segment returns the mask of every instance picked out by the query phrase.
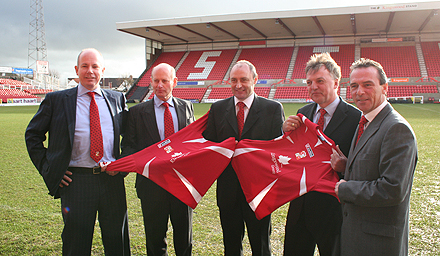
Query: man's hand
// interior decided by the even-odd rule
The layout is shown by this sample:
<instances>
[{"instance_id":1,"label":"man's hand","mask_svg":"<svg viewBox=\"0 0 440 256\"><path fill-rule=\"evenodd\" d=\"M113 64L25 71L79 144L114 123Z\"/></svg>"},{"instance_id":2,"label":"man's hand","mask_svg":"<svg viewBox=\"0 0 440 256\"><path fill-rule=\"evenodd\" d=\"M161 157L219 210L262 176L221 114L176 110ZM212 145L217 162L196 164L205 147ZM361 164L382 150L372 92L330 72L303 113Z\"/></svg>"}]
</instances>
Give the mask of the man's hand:
<instances>
[{"instance_id":1,"label":"man's hand","mask_svg":"<svg viewBox=\"0 0 440 256\"><path fill-rule=\"evenodd\" d=\"M69 186L69 183L73 180L67 175L72 175L72 172L68 171L66 171L65 175L64 175L62 180L60 184L59 185L60 187Z\"/></svg>"},{"instance_id":2,"label":"man's hand","mask_svg":"<svg viewBox=\"0 0 440 256\"><path fill-rule=\"evenodd\" d=\"M337 150L332 149L333 153L331 155L331 167L337 172L344 172L346 167L347 159L346 157L342 152L339 147L339 145L336 146Z\"/></svg>"},{"instance_id":3,"label":"man's hand","mask_svg":"<svg viewBox=\"0 0 440 256\"><path fill-rule=\"evenodd\" d=\"M335 192L338 197L339 195L339 185L341 185L341 183L347 182L346 180L342 179L340 181L336 182L335 188Z\"/></svg>"},{"instance_id":4,"label":"man's hand","mask_svg":"<svg viewBox=\"0 0 440 256\"><path fill-rule=\"evenodd\" d=\"M107 162L105 163L100 163L101 168L101 172L106 172L108 175L113 176L114 176L120 172L114 171L106 171L106 169L108 165L109 164L112 162Z\"/></svg>"},{"instance_id":5,"label":"man's hand","mask_svg":"<svg viewBox=\"0 0 440 256\"><path fill-rule=\"evenodd\" d=\"M300 127L301 123L302 123L301 119L297 116L296 115L292 115L288 117L283 124L283 132L287 132L292 131Z\"/></svg>"}]
</instances>

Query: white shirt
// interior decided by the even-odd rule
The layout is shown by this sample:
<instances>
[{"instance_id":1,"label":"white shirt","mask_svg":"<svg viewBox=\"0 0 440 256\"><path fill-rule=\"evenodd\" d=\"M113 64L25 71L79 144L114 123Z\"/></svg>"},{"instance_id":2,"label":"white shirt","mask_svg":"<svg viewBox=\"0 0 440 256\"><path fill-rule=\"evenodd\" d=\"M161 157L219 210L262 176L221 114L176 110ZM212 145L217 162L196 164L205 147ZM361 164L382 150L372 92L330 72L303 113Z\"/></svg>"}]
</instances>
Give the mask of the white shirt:
<instances>
[{"instance_id":1,"label":"white shirt","mask_svg":"<svg viewBox=\"0 0 440 256\"><path fill-rule=\"evenodd\" d=\"M333 115L336 110L336 109L340 102L340 98L338 96L334 101L324 108L325 109L327 113L324 116L324 122L323 131L325 130ZM315 114L314 112L313 122L316 123L317 123L321 115L319 111L321 108L318 104L317 107Z\"/></svg>"},{"instance_id":2,"label":"white shirt","mask_svg":"<svg viewBox=\"0 0 440 256\"><path fill-rule=\"evenodd\" d=\"M250 109L252 105L253 101L255 97L255 93L252 93L251 95L244 100L242 101L245 105L244 110L244 122L246 122L246 119L248 115ZM237 104L240 100L234 96L234 102L236 110L236 115L238 114L239 108Z\"/></svg>"},{"instance_id":3,"label":"white shirt","mask_svg":"<svg viewBox=\"0 0 440 256\"><path fill-rule=\"evenodd\" d=\"M90 156L90 107L91 97L86 93L90 91L80 84L78 86L76 110L76 116L74 138L70 164L69 162L69 167L80 167L89 168L97 166L97 164ZM113 154L114 140L114 130L113 123L109 108L104 97L102 95L100 87L99 87L93 91L96 92L95 97L99 112L101 128L103 140L104 155L100 162L107 162L116 160Z\"/></svg>"},{"instance_id":4,"label":"white shirt","mask_svg":"<svg viewBox=\"0 0 440 256\"><path fill-rule=\"evenodd\" d=\"M161 139L162 141L165 137L164 122L164 118L165 106L162 105L163 101L160 99L155 95L154 96L154 105L156 120L158 131ZM174 132L178 132L178 120L176 111L173 100L172 101L173 97L172 96L166 101L169 105L169 109L171 113L173 121L174 128Z\"/></svg>"},{"instance_id":5,"label":"white shirt","mask_svg":"<svg viewBox=\"0 0 440 256\"><path fill-rule=\"evenodd\" d=\"M385 99L383 103L373 110L363 116L369 121L365 124L364 128L367 128L368 126L385 106L388 104L388 101Z\"/></svg>"}]
</instances>

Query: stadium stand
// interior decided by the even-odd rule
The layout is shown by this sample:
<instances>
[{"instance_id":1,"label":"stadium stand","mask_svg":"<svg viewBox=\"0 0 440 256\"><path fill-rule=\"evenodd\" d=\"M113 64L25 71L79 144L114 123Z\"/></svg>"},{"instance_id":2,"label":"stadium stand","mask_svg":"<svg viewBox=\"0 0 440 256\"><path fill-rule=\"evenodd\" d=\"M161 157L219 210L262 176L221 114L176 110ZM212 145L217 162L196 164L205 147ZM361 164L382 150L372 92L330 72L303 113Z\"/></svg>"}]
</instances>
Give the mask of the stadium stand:
<instances>
[{"instance_id":1,"label":"stadium stand","mask_svg":"<svg viewBox=\"0 0 440 256\"><path fill-rule=\"evenodd\" d=\"M53 91L54 90L38 89L25 89L24 91L30 94L35 95L44 95L48 93Z\"/></svg>"},{"instance_id":2,"label":"stadium stand","mask_svg":"<svg viewBox=\"0 0 440 256\"><path fill-rule=\"evenodd\" d=\"M212 90L209 95L208 99L224 99L233 96L232 92L230 87L213 87ZM268 98L270 90L270 87L266 86L255 86L254 89L255 93L259 96L263 97Z\"/></svg>"},{"instance_id":3,"label":"stadium stand","mask_svg":"<svg viewBox=\"0 0 440 256\"><path fill-rule=\"evenodd\" d=\"M306 86L284 86L282 87L277 87L274 97L275 100L286 99L305 99L310 100L310 98Z\"/></svg>"},{"instance_id":4,"label":"stadium stand","mask_svg":"<svg viewBox=\"0 0 440 256\"><path fill-rule=\"evenodd\" d=\"M422 42L421 45L425 62L429 78L430 77L440 77L440 41L438 42Z\"/></svg>"},{"instance_id":5,"label":"stadium stand","mask_svg":"<svg viewBox=\"0 0 440 256\"><path fill-rule=\"evenodd\" d=\"M195 80L222 80L226 74L227 71L237 51L238 50L232 50L203 51L191 51L186 58L182 64L176 72L178 77L180 81Z\"/></svg>"},{"instance_id":6,"label":"stadium stand","mask_svg":"<svg viewBox=\"0 0 440 256\"><path fill-rule=\"evenodd\" d=\"M388 88L388 92L387 96L390 98L397 97L410 97L417 93L437 93L439 92L437 86L433 85L389 85ZM352 99L351 95L350 88L351 87L347 86L347 99Z\"/></svg>"},{"instance_id":7,"label":"stadium stand","mask_svg":"<svg viewBox=\"0 0 440 256\"><path fill-rule=\"evenodd\" d=\"M189 100L195 100L200 102L204 99L223 99L232 95L227 81L222 81L235 58L250 60L256 67L260 80L279 80L274 82L275 92L273 98L277 100L287 100L291 99L310 100L306 87L302 84L294 86L294 82L287 83L284 81L295 81L285 78L293 53L294 47L276 47L266 48L244 48L238 57L237 50L222 50L182 52L165 52L159 55L151 67L157 63L166 62L178 67L177 74L179 81L189 81L193 80L204 81L218 81L213 84L209 94L205 96L207 91L205 87L186 85L174 89L174 96ZM394 46L382 47L359 47L361 57L365 57L380 61L390 78L420 78L421 74L415 46ZM292 74L292 79L305 79L304 68L311 55L322 52L330 52L331 55L341 67L342 77L346 82L349 77L349 67L355 59L355 44L346 45L316 46L298 46L297 56L294 60L294 68ZM409 83L406 85L389 85L389 97L406 97L411 96L415 93L439 93L436 85L416 85ZM440 76L440 62L436 61L440 58L439 42L421 43L429 76ZM146 70L136 84L135 89L143 87L141 91L132 90L126 95L128 99L142 99L147 95L151 72L151 68ZM270 87L256 86L255 90L258 95L269 98ZM342 87L346 87L341 96L351 101L350 88L346 85L341 84ZM149 98L153 97L152 93Z\"/></svg>"},{"instance_id":8,"label":"stadium stand","mask_svg":"<svg viewBox=\"0 0 440 256\"><path fill-rule=\"evenodd\" d=\"M293 52L293 47L275 47L271 48L257 48L243 49L238 59L239 60L247 60L254 64L260 79L282 79L286 78L287 73L290 62Z\"/></svg>"},{"instance_id":9,"label":"stadium stand","mask_svg":"<svg viewBox=\"0 0 440 256\"><path fill-rule=\"evenodd\" d=\"M349 69L350 65L354 62L355 58L354 51L355 53L355 46L351 44L351 45L322 46L299 46L298 54L295 63L294 69L292 75L292 79L305 79L305 71L306 64L310 57L311 56L316 53L329 52L332 57L341 67L342 78L349 78Z\"/></svg>"},{"instance_id":10,"label":"stadium stand","mask_svg":"<svg viewBox=\"0 0 440 256\"><path fill-rule=\"evenodd\" d=\"M7 100L10 99L15 98L13 99L24 98L38 98L37 96L27 93L24 91L17 89L0 89L0 98L2 102L3 103L7 103Z\"/></svg>"},{"instance_id":11,"label":"stadium stand","mask_svg":"<svg viewBox=\"0 0 440 256\"><path fill-rule=\"evenodd\" d=\"M265 98L268 98L270 90L270 87L255 87L254 90L257 95Z\"/></svg>"},{"instance_id":12,"label":"stadium stand","mask_svg":"<svg viewBox=\"0 0 440 256\"><path fill-rule=\"evenodd\" d=\"M153 67L158 64L165 62L169 64L175 68L179 62L182 58L186 52L165 52L160 54L150 67L144 71L135 83L126 94L126 99L127 97L128 102L133 102L136 100L141 100L148 94L149 90L148 86L149 86L151 79L151 72Z\"/></svg>"},{"instance_id":13,"label":"stadium stand","mask_svg":"<svg viewBox=\"0 0 440 256\"><path fill-rule=\"evenodd\" d=\"M173 96L179 98L189 100L195 100L199 102L200 102L206 92L206 88L205 87L201 88L179 88L175 87L173 90ZM148 97L148 99L152 99L154 97L154 93L150 93L152 94Z\"/></svg>"},{"instance_id":14,"label":"stadium stand","mask_svg":"<svg viewBox=\"0 0 440 256\"><path fill-rule=\"evenodd\" d=\"M209 95L208 99L224 99L232 96L231 88L229 87L213 87Z\"/></svg>"},{"instance_id":15,"label":"stadium stand","mask_svg":"<svg viewBox=\"0 0 440 256\"><path fill-rule=\"evenodd\" d=\"M402 97L413 96L413 94L418 93L438 93L438 88L434 85L395 85L393 86L389 86L388 89L388 97Z\"/></svg>"},{"instance_id":16,"label":"stadium stand","mask_svg":"<svg viewBox=\"0 0 440 256\"><path fill-rule=\"evenodd\" d=\"M12 79L10 79L0 78L0 85L9 86L9 88L13 88L15 89L24 87L25 88L32 86L24 82Z\"/></svg>"},{"instance_id":17,"label":"stadium stand","mask_svg":"<svg viewBox=\"0 0 440 256\"><path fill-rule=\"evenodd\" d=\"M158 64L162 63L164 62L169 64L174 67L176 67L179 62L182 58L184 56L185 52L163 52L165 53L161 53L151 66L152 67L142 74L140 79L137 85L140 86L148 86L150 83L151 74L152 68Z\"/></svg>"},{"instance_id":18,"label":"stadium stand","mask_svg":"<svg viewBox=\"0 0 440 256\"><path fill-rule=\"evenodd\" d=\"M313 50L314 46L300 46L298 50L297 58L296 58L294 67L292 75L292 79L305 79L305 70L306 64L310 57L313 53Z\"/></svg>"},{"instance_id":19,"label":"stadium stand","mask_svg":"<svg viewBox=\"0 0 440 256\"><path fill-rule=\"evenodd\" d=\"M417 57L416 50L414 46L395 46L391 47L361 47L361 57L368 58L379 62L383 67L388 77L420 77L421 75L420 69Z\"/></svg>"}]
</instances>

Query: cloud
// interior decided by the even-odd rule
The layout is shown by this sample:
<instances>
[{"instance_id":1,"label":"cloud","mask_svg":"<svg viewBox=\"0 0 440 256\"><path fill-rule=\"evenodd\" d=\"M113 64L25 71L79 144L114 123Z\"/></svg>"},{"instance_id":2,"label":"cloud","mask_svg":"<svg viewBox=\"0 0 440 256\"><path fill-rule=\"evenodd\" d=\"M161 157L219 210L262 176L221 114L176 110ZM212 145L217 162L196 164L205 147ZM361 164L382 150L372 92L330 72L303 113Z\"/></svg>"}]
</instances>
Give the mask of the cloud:
<instances>
[{"instance_id":1,"label":"cloud","mask_svg":"<svg viewBox=\"0 0 440 256\"><path fill-rule=\"evenodd\" d=\"M91 47L98 49L103 55L106 62L106 77L118 77L124 74L130 74L137 78L145 69L145 58L144 39L127 34L116 30L116 22L152 19L238 13L318 8L323 8L354 5L353 1L345 0L337 1L337 3L321 0L300 2L288 0L262 1L255 1L245 0L241 1L231 0L218 1L194 0L183 1L175 0L149 1L127 0L122 1L86 0L67 1L51 0L43 1L47 53L50 69L56 70L62 76L62 84L69 77L76 77L74 70L77 56L81 49ZM23 1L5 1L0 11L0 33L1 37L0 58L0 66L28 67L28 53L30 9ZM367 5L393 3L390 0L356 2L356 5Z\"/></svg>"}]
</instances>

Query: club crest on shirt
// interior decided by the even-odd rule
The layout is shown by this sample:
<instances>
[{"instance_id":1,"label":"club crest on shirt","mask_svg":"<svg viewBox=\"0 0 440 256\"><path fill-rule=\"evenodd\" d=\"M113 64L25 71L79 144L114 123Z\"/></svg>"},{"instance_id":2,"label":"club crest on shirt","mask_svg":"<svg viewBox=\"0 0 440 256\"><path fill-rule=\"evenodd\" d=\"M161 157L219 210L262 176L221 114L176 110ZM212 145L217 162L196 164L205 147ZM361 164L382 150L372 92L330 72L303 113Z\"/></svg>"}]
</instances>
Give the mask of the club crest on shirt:
<instances>
[{"instance_id":1,"label":"club crest on shirt","mask_svg":"<svg viewBox=\"0 0 440 256\"><path fill-rule=\"evenodd\" d=\"M175 150L170 146L167 146L163 148L166 153L170 153Z\"/></svg>"},{"instance_id":2,"label":"club crest on shirt","mask_svg":"<svg viewBox=\"0 0 440 256\"><path fill-rule=\"evenodd\" d=\"M296 159L299 160L306 157L307 155L308 154L304 151L302 151L298 153L295 153Z\"/></svg>"}]
</instances>

